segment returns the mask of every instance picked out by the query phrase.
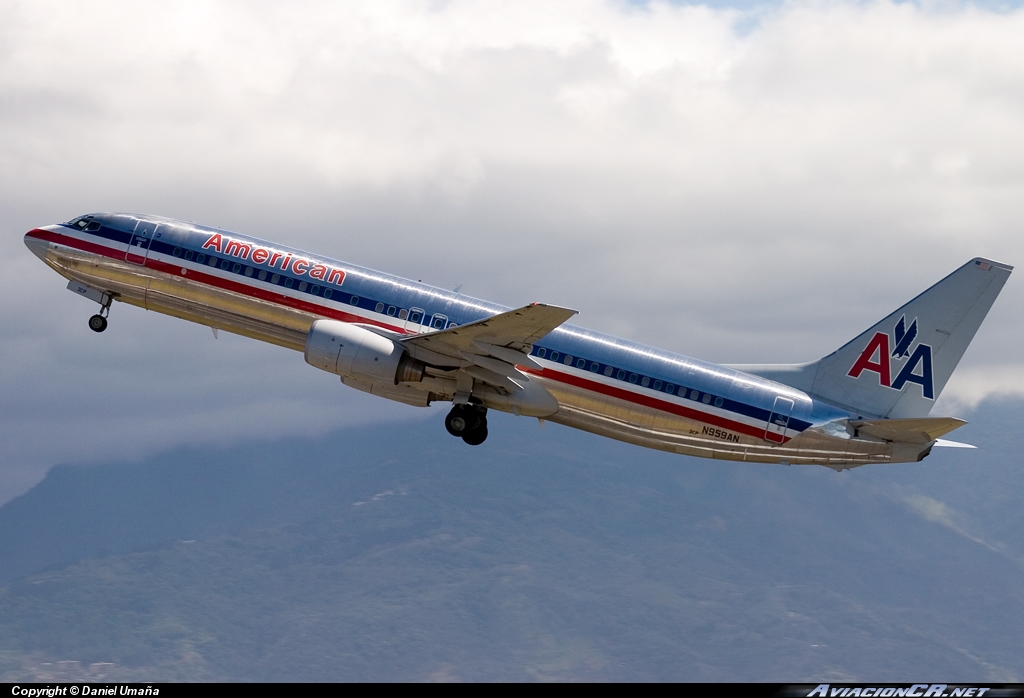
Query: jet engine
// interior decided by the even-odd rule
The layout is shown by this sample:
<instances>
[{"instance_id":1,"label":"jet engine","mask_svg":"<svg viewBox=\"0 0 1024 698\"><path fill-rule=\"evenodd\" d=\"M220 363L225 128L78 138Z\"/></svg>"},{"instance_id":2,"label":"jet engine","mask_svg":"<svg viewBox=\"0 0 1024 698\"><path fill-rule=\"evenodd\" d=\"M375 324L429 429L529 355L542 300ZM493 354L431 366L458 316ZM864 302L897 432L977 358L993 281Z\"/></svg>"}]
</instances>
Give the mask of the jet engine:
<instances>
[{"instance_id":1,"label":"jet engine","mask_svg":"<svg viewBox=\"0 0 1024 698\"><path fill-rule=\"evenodd\" d=\"M355 381L386 386L422 381L425 367L423 363L409 356L402 347L387 338L355 325L333 320L321 319L314 322L307 337L304 355L307 362L315 367Z\"/></svg>"}]
</instances>

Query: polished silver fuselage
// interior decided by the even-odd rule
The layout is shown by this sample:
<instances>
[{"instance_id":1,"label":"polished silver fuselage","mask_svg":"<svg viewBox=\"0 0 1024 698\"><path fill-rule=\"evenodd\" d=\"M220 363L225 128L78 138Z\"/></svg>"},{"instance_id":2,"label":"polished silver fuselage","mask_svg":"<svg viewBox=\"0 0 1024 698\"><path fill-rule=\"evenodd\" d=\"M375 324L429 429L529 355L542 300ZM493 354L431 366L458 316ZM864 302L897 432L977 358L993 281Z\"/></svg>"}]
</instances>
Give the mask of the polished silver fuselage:
<instances>
[{"instance_id":1,"label":"polished silver fuselage","mask_svg":"<svg viewBox=\"0 0 1024 698\"><path fill-rule=\"evenodd\" d=\"M406 334L435 331L492 316L508 308L433 287L226 231L155 217L97 213L100 228L91 232L62 224L32 230L25 242L52 268L66 278L113 294L118 301L293 349L302 352L312 323L321 317L373 325ZM694 456L743 461L823 465L840 469L864 464L918 460L928 452L926 445L893 443L856 433L848 421L861 417L788 386L728 368L568 325L558 328L538 342L531 357L540 367L519 367L550 392L559 405L550 421L639 445ZM254 262L250 251L256 247L325 267L321 281L306 276L285 288L275 269ZM204 244L214 235L225 235L251 249L245 255L211 254L216 266L209 265ZM427 378L424 400L451 400L455 389L440 373ZM140 254L132 254L132 227L146 223L158 231ZM330 270L340 270L333 283L324 283Z\"/></svg>"}]
</instances>

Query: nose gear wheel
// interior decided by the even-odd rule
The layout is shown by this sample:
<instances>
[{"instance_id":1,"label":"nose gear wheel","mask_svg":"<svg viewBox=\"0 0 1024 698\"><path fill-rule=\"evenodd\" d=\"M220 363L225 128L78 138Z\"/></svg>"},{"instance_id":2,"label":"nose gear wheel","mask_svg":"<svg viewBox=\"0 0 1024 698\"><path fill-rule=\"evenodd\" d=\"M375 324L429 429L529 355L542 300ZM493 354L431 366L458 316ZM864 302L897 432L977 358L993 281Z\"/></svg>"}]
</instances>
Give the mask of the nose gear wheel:
<instances>
[{"instance_id":1,"label":"nose gear wheel","mask_svg":"<svg viewBox=\"0 0 1024 698\"><path fill-rule=\"evenodd\" d=\"M107 328L108 322L106 317L97 314L90 317L88 323L90 329L97 333L102 332Z\"/></svg>"}]
</instances>

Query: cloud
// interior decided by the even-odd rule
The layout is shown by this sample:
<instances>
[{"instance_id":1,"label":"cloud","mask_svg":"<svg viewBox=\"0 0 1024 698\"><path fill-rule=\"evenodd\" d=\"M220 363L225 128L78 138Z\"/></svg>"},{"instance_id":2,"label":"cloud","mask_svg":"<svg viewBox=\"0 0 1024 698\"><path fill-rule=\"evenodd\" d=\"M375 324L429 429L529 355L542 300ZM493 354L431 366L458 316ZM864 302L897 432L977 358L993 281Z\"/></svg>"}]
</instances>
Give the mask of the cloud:
<instances>
[{"instance_id":1,"label":"cloud","mask_svg":"<svg viewBox=\"0 0 1024 698\"><path fill-rule=\"evenodd\" d=\"M972 532L971 528L978 528L969 523L961 513L956 511L943 502L920 494L907 494L903 496L903 501L913 510L928 521L942 525L957 533L971 541L1007 558L1018 565L1024 562L1013 553L1004 543L988 541Z\"/></svg>"},{"instance_id":2,"label":"cloud","mask_svg":"<svg viewBox=\"0 0 1024 698\"><path fill-rule=\"evenodd\" d=\"M935 406L937 411L944 408L953 413L962 410L973 410L986 399L1003 398L1016 398L1024 396L1024 366L1017 364L960 367L954 373L940 398L943 404Z\"/></svg>"},{"instance_id":3,"label":"cloud","mask_svg":"<svg viewBox=\"0 0 1024 698\"><path fill-rule=\"evenodd\" d=\"M145 211L219 225L441 285L509 304L541 300L577 306L582 324L724 363L798 361L823 356L972 256L1020 260L1024 175L1024 11L926 3L795 2L736 9L651 2L397 2L393 3L67 2L0 3L0 192L7 232L0 244L3 410L35 425L30 439L9 431L4 442L33 473L57 460L117 456L117 440L82 439L96 420L70 409L101 397L119 416L158 413L161 429L137 430L138 449L167 447L196 428L184 397L161 404L156 387L172 382L175 394L200 396L223 440L301 428L355 398L288 352L239 344L220 350L220 391L209 388L210 371L193 371L197 340L177 321L115 307L112 332L100 340L80 330L89 311L23 248L20 235L29 227L100 209ZM993 365L1019 374L1021 292L1012 278L960 370L977 376ZM231 366L236 355L305 386L326 380L332 388L288 403L288 417L251 404L245 374ZM356 413L394 414L376 403Z\"/></svg>"}]
</instances>

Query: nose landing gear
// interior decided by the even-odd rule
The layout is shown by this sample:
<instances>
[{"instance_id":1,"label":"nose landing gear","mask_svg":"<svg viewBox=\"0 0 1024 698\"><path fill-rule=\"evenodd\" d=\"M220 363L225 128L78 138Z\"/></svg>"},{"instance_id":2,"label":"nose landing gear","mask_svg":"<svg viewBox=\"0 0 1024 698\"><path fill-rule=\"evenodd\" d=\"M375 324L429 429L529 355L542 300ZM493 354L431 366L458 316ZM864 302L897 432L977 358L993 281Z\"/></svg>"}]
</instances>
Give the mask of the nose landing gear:
<instances>
[{"instance_id":1,"label":"nose landing gear","mask_svg":"<svg viewBox=\"0 0 1024 698\"><path fill-rule=\"evenodd\" d=\"M483 443L487 437L486 408L470 404L456 404L445 418L445 428L452 436L461 437L468 445L478 445Z\"/></svg>"},{"instance_id":2,"label":"nose landing gear","mask_svg":"<svg viewBox=\"0 0 1024 698\"><path fill-rule=\"evenodd\" d=\"M88 323L90 329L98 333L102 332L107 328L108 322L107 318L113 299L112 294L104 293L101 298L101 309L99 313L94 315L89 318Z\"/></svg>"}]
</instances>

